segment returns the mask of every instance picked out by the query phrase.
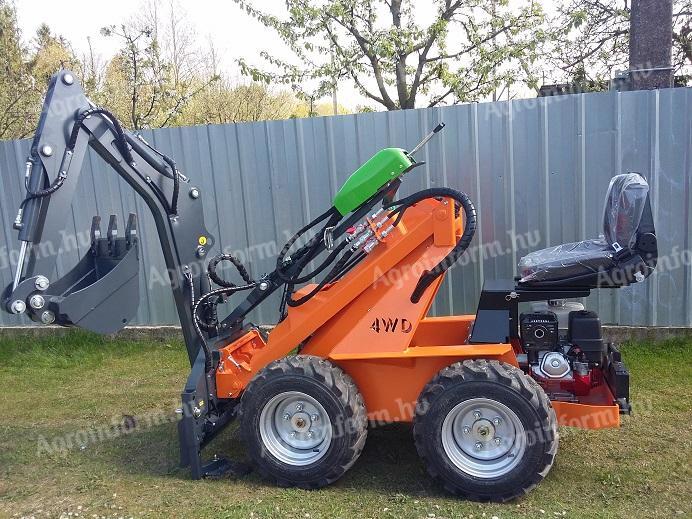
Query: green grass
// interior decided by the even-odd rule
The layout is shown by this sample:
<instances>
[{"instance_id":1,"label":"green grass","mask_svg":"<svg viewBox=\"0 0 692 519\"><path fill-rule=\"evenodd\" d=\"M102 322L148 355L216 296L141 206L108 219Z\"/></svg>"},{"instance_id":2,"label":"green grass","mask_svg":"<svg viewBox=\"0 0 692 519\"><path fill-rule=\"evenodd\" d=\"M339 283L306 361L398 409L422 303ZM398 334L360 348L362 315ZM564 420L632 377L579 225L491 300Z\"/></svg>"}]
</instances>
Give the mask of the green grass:
<instances>
[{"instance_id":1,"label":"green grass","mask_svg":"<svg viewBox=\"0 0 692 519\"><path fill-rule=\"evenodd\" d=\"M590 431L562 428L560 448L556 463L546 480L522 501L503 505L469 503L445 495L427 476L416 455L409 428L393 427L371 430L365 451L352 470L337 484L316 492L267 486L255 473L240 479L190 481L188 471L177 468L177 438L175 424L170 420L188 371L183 343L107 341L81 332L48 339L0 339L0 504L0 516L71 517L393 517L477 517L682 517L691 514L692 475L690 469L692 458L692 341L675 340L657 344L627 344L623 354L629 366L635 412L619 430ZM207 451L243 459L243 450L233 425ZM140 416L141 429L129 434L110 434L124 414ZM46 449L72 445L64 451Z\"/></svg>"}]
</instances>

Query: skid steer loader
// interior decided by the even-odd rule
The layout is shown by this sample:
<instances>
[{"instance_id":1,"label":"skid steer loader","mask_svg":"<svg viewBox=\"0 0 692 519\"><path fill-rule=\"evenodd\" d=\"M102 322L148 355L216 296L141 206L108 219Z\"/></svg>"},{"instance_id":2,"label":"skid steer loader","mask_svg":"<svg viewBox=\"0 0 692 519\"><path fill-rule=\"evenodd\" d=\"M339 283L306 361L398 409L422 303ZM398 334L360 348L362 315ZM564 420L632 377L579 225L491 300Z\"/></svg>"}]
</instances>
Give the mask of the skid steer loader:
<instances>
[{"instance_id":1,"label":"skid steer loader","mask_svg":"<svg viewBox=\"0 0 692 519\"><path fill-rule=\"evenodd\" d=\"M448 491L470 499L504 501L524 494L546 477L558 448L558 424L596 429L619 426L621 414L630 413L629 376L616 347L603 341L599 317L576 301L597 288L611 289L642 281L656 268L657 246L646 180L635 172L613 177L606 197L602 237L531 253L520 261L518 278L485 281L475 315L427 316L445 273L462 255L474 237L478 217L469 196L449 188L430 188L403 198L396 195L401 184L419 165L414 154L444 125L440 125L410 152L395 147L381 150L352 174L333 199L333 206L297 232L277 257L275 270L254 280L236 257L226 254L211 256L215 240L203 223L203 192L170 158L122 127L114 115L87 100L73 73L63 69L51 79L25 171L26 194L14 223L20 242L20 259L14 280L3 292L2 309L44 324L80 327L100 333L115 333L133 318L139 298L137 217L130 215L122 236L113 215L103 236L98 215L91 224L91 249L74 268L58 279L52 279L56 258L40 254L40 243L58 239L72 202L83 161L90 147L143 198L154 217L192 370L183 389L179 433L181 461L195 479L222 474L235 466L226 458L203 459L202 449L235 418L253 464L264 477L279 484L318 489L337 480L353 465L364 447L369 422L412 422L415 445L429 473ZM249 313L275 292L281 293L280 320L269 333L246 320ZM244 281L236 285L220 274L219 265L233 264ZM244 295L227 315L219 315L219 303Z\"/></svg>"}]
</instances>

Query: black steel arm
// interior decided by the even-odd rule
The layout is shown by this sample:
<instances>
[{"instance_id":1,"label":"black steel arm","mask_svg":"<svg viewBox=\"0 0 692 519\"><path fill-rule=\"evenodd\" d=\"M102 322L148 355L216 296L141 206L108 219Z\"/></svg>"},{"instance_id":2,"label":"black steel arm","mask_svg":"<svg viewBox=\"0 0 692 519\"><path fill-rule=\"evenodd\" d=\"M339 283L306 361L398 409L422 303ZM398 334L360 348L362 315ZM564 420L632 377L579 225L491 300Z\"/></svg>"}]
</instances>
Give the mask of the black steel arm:
<instances>
[{"instance_id":1,"label":"black steel arm","mask_svg":"<svg viewBox=\"0 0 692 519\"><path fill-rule=\"evenodd\" d=\"M186 344L190 363L194 364L201 347L201 339L194 329L191 311L193 298L209 290L204 260L215 240L204 225L201 191L175 170L172 162L147 146L140 137L121 128L115 119L104 110L94 109L71 72L62 70L52 78L28 159L26 182L28 194L15 222L21 244L20 259L14 283L5 290L4 308L11 313L25 313L34 320L65 325L78 325L101 333L116 331L124 326L139 302L128 299L137 294L137 247L136 226L133 219L124 239L116 236L117 227L113 226L106 238L100 237L100 228L92 228L92 249L88 255L97 259L81 266L60 280L54 280L56 254L44 254L46 250L61 251L66 246L62 232L68 217L86 151L90 147L116 171L145 201L154 218ZM92 307L78 311L73 306L87 299ZM44 299L44 305L30 304L35 295ZM135 290L128 289L134 282Z\"/></svg>"},{"instance_id":2,"label":"black steel arm","mask_svg":"<svg viewBox=\"0 0 692 519\"><path fill-rule=\"evenodd\" d=\"M197 298L211 290L204 261L215 240L204 225L201 190L178 172L173 161L151 147L139 136L124 130L108 111L94 106L87 98L71 72L62 70L52 78L45 98L41 116L29 155L25 180L27 195L20 207L15 223L21 246L15 279L2 293L2 309L14 314L24 314L38 322L80 327L103 333L117 332L134 316L139 302L138 241L136 217L130 214L124 236L119 236L116 216L111 216L106 235L102 235L99 215L91 223L91 248L74 268L60 278L55 280L57 254L68 245L62 232L68 219L87 149L91 148L130 185L149 207L157 229L192 370L182 393L182 419L179 424L182 465L189 466L195 479L229 468L227 462L216 461L206 465L202 463L201 448L234 416L236 401L218 399L206 341L215 335L214 329L198 330L191 312Z\"/></svg>"}]
</instances>

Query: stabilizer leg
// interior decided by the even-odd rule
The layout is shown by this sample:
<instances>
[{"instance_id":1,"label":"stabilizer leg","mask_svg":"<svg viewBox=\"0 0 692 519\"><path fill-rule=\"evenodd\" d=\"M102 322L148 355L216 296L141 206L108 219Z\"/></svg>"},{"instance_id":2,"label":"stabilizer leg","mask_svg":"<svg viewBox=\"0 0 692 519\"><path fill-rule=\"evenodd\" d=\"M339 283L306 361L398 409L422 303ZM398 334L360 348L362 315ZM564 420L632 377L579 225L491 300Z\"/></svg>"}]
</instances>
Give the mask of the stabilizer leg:
<instances>
[{"instance_id":1,"label":"stabilizer leg","mask_svg":"<svg viewBox=\"0 0 692 519\"><path fill-rule=\"evenodd\" d=\"M190 467L192 479L211 478L220 477L227 474L237 477L244 476L252 470L249 463L235 461L214 455L210 461L205 462L202 457L202 449L235 418L237 404L236 400L227 401L223 404L217 401L218 409L209 409L209 403L204 396L208 394L208 384L204 366L204 354L200 352L193 366L185 387L181 396L182 406L179 411L182 417L178 425L180 452L180 467Z\"/></svg>"}]
</instances>

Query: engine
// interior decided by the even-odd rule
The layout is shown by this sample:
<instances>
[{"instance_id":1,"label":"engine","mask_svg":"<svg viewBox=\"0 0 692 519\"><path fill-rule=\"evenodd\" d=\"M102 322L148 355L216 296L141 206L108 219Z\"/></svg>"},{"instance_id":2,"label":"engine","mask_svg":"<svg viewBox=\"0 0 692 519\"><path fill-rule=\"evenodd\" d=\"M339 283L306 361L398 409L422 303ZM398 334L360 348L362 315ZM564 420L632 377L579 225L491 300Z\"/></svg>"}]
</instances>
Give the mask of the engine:
<instances>
[{"instance_id":1,"label":"engine","mask_svg":"<svg viewBox=\"0 0 692 519\"><path fill-rule=\"evenodd\" d=\"M525 368L544 389L552 400L576 401L578 396L588 395L592 388L605 382L602 370L607 352L607 348L602 336L600 319L595 312L579 309L566 312L563 317L550 310L542 310L520 314L520 333L525 355ZM554 304L564 312L567 308L563 305ZM566 329L560 326L563 321L567 323Z\"/></svg>"}]
</instances>

